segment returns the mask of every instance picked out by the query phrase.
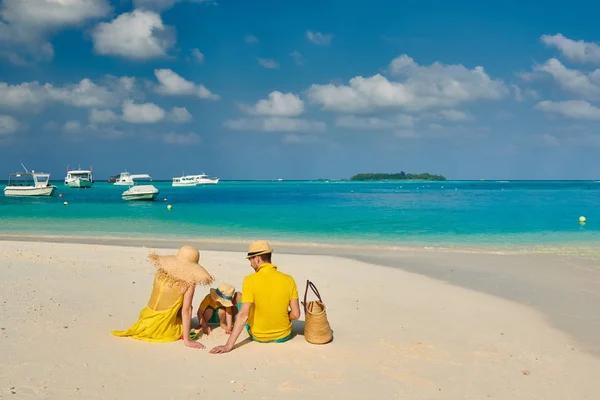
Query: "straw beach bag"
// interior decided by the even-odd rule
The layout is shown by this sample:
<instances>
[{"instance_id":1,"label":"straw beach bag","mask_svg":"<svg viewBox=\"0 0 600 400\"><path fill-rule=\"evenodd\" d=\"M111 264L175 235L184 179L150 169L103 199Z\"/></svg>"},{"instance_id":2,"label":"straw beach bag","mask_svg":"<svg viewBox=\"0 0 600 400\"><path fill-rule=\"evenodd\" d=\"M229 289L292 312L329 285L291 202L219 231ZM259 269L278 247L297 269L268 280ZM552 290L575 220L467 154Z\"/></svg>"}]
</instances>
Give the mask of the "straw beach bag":
<instances>
[{"instance_id":1,"label":"straw beach bag","mask_svg":"<svg viewBox=\"0 0 600 400\"><path fill-rule=\"evenodd\" d=\"M307 342L314 344L325 344L331 342L333 338L333 332L328 321L326 311L326 307L315 285L309 280L307 280L303 303L305 314L305 326L304 335ZM309 286L316 296L317 296L318 300L307 302L307 297Z\"/></svg>"}]
</instances>

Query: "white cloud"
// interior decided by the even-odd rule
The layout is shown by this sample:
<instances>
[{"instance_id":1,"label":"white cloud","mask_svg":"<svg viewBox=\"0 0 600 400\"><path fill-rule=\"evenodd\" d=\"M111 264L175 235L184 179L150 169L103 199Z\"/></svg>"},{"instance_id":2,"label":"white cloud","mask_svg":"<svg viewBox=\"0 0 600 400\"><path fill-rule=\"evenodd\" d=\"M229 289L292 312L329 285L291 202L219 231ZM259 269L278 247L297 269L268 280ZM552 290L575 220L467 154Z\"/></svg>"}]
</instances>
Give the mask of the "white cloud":
<instances>
[{"instance_id":1,"label":"white cloud","mask_svg":"<svg viewBox=\"0 0 600 400\"><path fill-rule=\"evenodd\" d=\"M513 84L509 86L513 89L515 98L516 101L521 102L527 99L538 99L539 95L536 91L532 89L527 89L523 90L518 86Z\"/></svg>"},{"instance_id":2,"label":"white cloud","mask_svg":"<svg viewBox=\"0 0 600 400\"><path fill-rule=\"evenodd\" d=\"M68 120L62 127L62 131L68 134L67 138L76 141L81 141L86 136L91 136L103 139L116 139L121 138L127 134L126 132L113 125L101 125L91 124L83 125L80 121L72 120ZM52 122L44 127L47 131L56 131L56 123Z\"/></svg>"},{"instance_id":3,"label":"white cloud","mask_svg":"<svg viewBox=\"0 0 600 400\"><path fill-rule=\"evenodd\" d=\"M234 130L249 130L269 132L287 132L310 131L323 131L325 128L325 124L320 121L315 121L296 118L276 117L269 117L265 118L243 118L235 120L230 120L225 122L225 126Z\"/></svg>"},{"instance_id":4,"label":"white cloud","mask_svg":"<svg viewBox=\"0 0 600 400\"><path fill-rule=\"evenodd\" d=\"M600 46L595 43L591 43L580 40L576 41L568 38L559 33L555 35L542 35L540 40L548 46L557 48L562 54L565 57L570 61L582 63L600 63Z\"/></svg>"},{"instance_id":5,"label":"white cloud","mask_svg":"<svg viewBox=\"0 0 600 400\"><path fill-rule=\"evenodd\" d=\"M572 93L588 98L600 98L600 70L597 70L587 75L577 70L570 69L564 66L558 59L553 58L548 60L543 64L534 66L534 70L540 72L544 72L552 76L561 88Z\"/></svg>"},{"instance_id":6,"label":"white cloud","mask_svg":"<svg viewBox=\"0 0 600 400\"><path fill-rule=\"evenodd\" d=\"M89 122L93 124L104 124L114 122L118 120L119 118L113 111L108 109L106 110L101 110L94 108L90 110L89 118Z\"/></svg>"},{"instance_id":7,"label":"white cloud","mask_svg":"<svg viewBox=\"0 0 600 400\"><path fill-rule=\"evenodd\" d=\"M77 85L69 85L62 88L56 88L48 87L48 94L55 100L78 107L93 107L106 106L114 103L116 98L115 94L103 87L97 85L87 78L81 80Z\"/></svg>"},{"instance_id":8,"label":"white cloud","mask_svg":"<svg viewBox=\"0 0 600 400\"><path fill-rule=\"evenodd\" d=\"M48 38L61 29L81 25L90 20L105 17L111 12L110 2L106 0L3 0L0 10L0 49L5 49L1 53L13 63L22 64L28 63L25 58L32 59L36 61L52 59L54 55L54 50Z\"/></svg>"},{"instance_id":9,"label":"white cloud","mask_svg":"<svg viewBox=\"0 0 600 400\"><path fill-rule=\"evenodd\" d=\"M11 116L7 115L0 115L0 136L8 135L13 133L17 131L19 127L19 123L16 119Z\"/></svg>"},{"instance_id":10,"label":"white cloud","mask_svg":"<svg viewBox=\"0 0 600 400\"><path fill-rule=\"evenodd\" d=\"M158 69L153 71L160 85L155 88L156 92L163 95L185 95L196 96L200 98L215 100L219 99L219 96L212 93L203 85L194 83L186 80L170 69Z\"/></svg>"},{"instance_id":11,"label":"white cloud","mask_svg":"<svg viewBox=\"0 0 600 400\"><path fill-rule=\"evenodd\" d=\"M182 2L186 0L132 0L136 8L147 9L155 10L160 11L168 9L172 7L177 3ZM187 1L195 3L203 3L212 5L217 3L213 0L187 0Z\"/></svg>"},{"instance_id":12,"label":"white cloud","mask_svg":"<svg viewBox=\"0 0 600 400\"><path fill-rule=\"evenodd\" d=\"M402 127L412 127L414 123L414 119L411 115L399 114L391 118L365 117L359 117L351 115L340 116L336 120L335 125L342 128L362 130L387 130L396 129Z\"/></svg>"},{"instance_id":13,"label":"white cloud","mask_svg":"<svg viewBox=\"0 0 600 400\"><path fill-rule=\"evenodd\" d=\"M258 58L258 63L265 68L270 69L277 69L279 68L279 64L274 60L272 59L268 59Z\"/></svg>"},{"instance_id":14,"label":"white cloud","mask_svg":"<svg viewBox=\"0 0 600 400\"><path fill-rule=\"evenodd\" d=\"M81 131L83 127L82 126L80 122L72 120L65 122L64 129L64 131L71 133Z\"/></svg>"},{"instance_id":15,"label":"white cloud","mask_svg":"<svg viewBox=\"0 0 600 400\"><path fill-rule=\"evenodd\" d=\"M181 124L189 122L192 120L192 116L187 109L188 108L182 107L173 107L169 113L168 118L170 120L176 123L180 123Z\"/></svg>"},{"instance_id":16,"label":"white cloud","mask_svg":"<svg viewBox=\"0 0 600 400\"><path fill-rule=\"evenodd\" d=\"M293 59L295 64L298 66L302 66L303 64L303 56L299 52L295 50L289 54Z\"/></svg>"},{"instance_id":17,"label":"white cloud","mask_svg":"<svg viewBox=\"0 0 600 400\"><path fill-rule=\"evenodd\" d=\"M294 144L315 143L322 142L322 138L317 135L311 134L301 134L301 135L290 133L284 136L282 142L290 144Z\"/></svg>"},{"instance_id":18,"label":"white cloud","mask_svg":"<svg viewBox=\"0 0 600 400\"><path fill-rule=\"evenodd\" d=\"M309 30L309 31L306 32L306 36L308 40L309 40L315 44L320 45L328 45L332 42L333 34L324 34L320 32L313 32Z\"/></svg>"},{"instance_id":19,"label":"white cloud","mask_svg":"<svg viewBox=\"0 0 600 400\"><path fill-rule=\"evenodd\" d=\"M532 82L539 78L541 76L540 75L535 73L529 72L520 72L516 74L520 79L526 82Z\"/></svg>"},{"instance_id":20,"label":"white cloud","mask_svg":"<svg viewBox=\"0 0 600 400\"><path fill-rule=\"evenodd\" d=\"M449 121L457 122L461 122L468 121L472 119L469 115L462 111L458 110L450 109L446 109L448 110L444 110L440 111L440 115L445 119Z\"/></svg>"},{"instance_id":21,"label":"white cloud","mask_svg":"<svg viewBox=\"0 0 600 400\"><path fill-rule=\"evenodd\" d=\"M417 111L429 108L441 108L454 107L462 103L485 99L496 100L508 95L508 90L502 81L491 79L485 72L483 68L478 66L470 70L461 65L444 65L437 62L429 66L420 66L410 57L403 55L392 61L389 69L392 74L403 78L403 81L391 81L379 74L366 78L359 76L351 79L348 85L337 85L331 84L323 85L313 84L307 91L308 98L313 103L322 105L323 109L342 112L364 112L382 108L401 108L413 111Z\"/></svg>"},{"instance_id":22,"label":"white cloud","mask_svg":"<svg viewBox=\"0 0 600 400\"><path fill-rule=\"evenodd\" d=\"M23 83L15 85L10 85L0 81L0 107L19 108L41 106L51 102L59 102L77 107L110 107L118 104L120 95L117 91L111 91L106 87L98 85L89 79L85 78L76 84L68 84L62 87L56 87L51 84L47 83L43 85L36 81Z\"/></svg>"},{"instance_id":23,"label":"white cloud","mask_svg":"<svg viewBox=\"0 0 600 400\"><path fill-rule=\"evenodd\" d=\"M11 23L15 23L24 24L30 27L46 28L53 27L60 27L77 25L89 19L100 18L109 14L111 10L110 3L106 0L4 0L0 12L2 19Z\"/></svg>"},{"instance_id":24,"label":"white cloud","mask_svg":"<svg viewBox=\"0 0 600 400\"><path fill-rule=\"evenodd\" d=\"M421 137L413 130L409 129L400 129L402 130L397 130L393 135L401 139L417 139Z\"/></svg>"},{"instance_id":25,"label":"white cloud","mask_svg":"<svg viewBox=\"0 0 600 400\"><path fill-rule=\"evenodd\" d=\"M600 120L600 108L596 107L584 100L571 100L567 101L558 102L548 101L542 101L537 104L535 108L548 113L556 113L574 119L579 119Z\"/></svg>"},{"instance_id":26,"label":"white cloud","mask_svg":"<svg viewBox=\"0 0 600 400\"><path fill-rule=\"evenodd\" d=\"M137 104L130 100L126 100L123 104L123 120L131 123L150 124L162 121L165 117L166 114L164 110L155 104L151 103Z\"/></svg>"},{"instance_id":27,"label":"white cloud","mask_svg":"<svg viewBox=\"0 0 600 400\"><path fill-rule=\"evenodd\" d=\"M201 52L196 48L195 47L192 51L192 56L195 61L200 64L201 64L204 62L205 58L204 54Z\"/></svg>"},{"instance_id":28,"label":"white cloud","mask_svg":"<svg viewBox=\"0 0 600 400\"><path fill-rule=\"evenodd\" d=\"M246 112L252 115L267 116L279 116L283 117L298 116L304 112L304 103L299 97L299 96L292 93L282 93L278 91L273 91L268 95L268 99L259 100L255 105L250 107L245 106L241 108Z\"/></svg>"},{"instance_id":29,"label":"white cloud","mask_svg":"<svg viewBox=\"0 0 600 400\"><path fill-rule=\"evenodd\" d=\"M98 24L92 33L95 52L104 55L114 55L134 59L146 59L166 56L168 51L175 44L175 36L172 28L163 24L160 15L152 11L135 10L130 13L123 13L111 22Z\"/></svg>"},{"instance_id":30,"label":"white cloud","mask_svg":"<svg viewBox=\"0 0 600 400\"><path fill-rule=\"evenodd\" d=\"M536 142L541 146L548 147L555 147L560 146L560 142L558 138L556 136L546 133L538 135L537 134L536 140L537 138Z\"/></svg>"},{"instance_id":31,"label":"white cloud","mask_svg":"<svg viewBox=\"0 0 600 400\"><path fill-rule=\"evenodd\" d=\"M194 133L181 134L181 133L170 132L162 136L162 140L167 144L182 145L196 145L201 143L201 137Z\"/></svg>"},{"instance_id":32,"label":"white cloud","mask_svg":"<svg viewBox=\"0 0 600 400\"><path fill-rule=\"evenodd\" d=\"M259 40L256 36L249 34L251 35L247 35L244 37L244 41L249 44L258 43L259 41Z\"/></svg>"}]
</instances>

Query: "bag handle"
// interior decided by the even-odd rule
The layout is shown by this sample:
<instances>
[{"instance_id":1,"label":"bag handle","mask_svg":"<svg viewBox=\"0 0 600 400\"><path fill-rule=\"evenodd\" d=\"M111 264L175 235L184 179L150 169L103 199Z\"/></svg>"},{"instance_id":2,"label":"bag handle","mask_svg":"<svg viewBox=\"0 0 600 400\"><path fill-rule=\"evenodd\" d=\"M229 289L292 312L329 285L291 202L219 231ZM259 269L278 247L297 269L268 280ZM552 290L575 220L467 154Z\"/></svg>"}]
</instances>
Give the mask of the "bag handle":
<instances>
[{"instance_id":1,"label":"bag handle","mask_svg":"<svg viewBox=\"0 0 600 400\"><path fill-rule=\"evenodd\" d=\"M307 295L309 287L314 293L316 295L320 302L322 302L322 299L318 290L314 284L309 280L307 280L306 285L306 287L304 297L304 301L302 304L304 308L305 312L306 312Z\"/></svg>"}]
</instances>

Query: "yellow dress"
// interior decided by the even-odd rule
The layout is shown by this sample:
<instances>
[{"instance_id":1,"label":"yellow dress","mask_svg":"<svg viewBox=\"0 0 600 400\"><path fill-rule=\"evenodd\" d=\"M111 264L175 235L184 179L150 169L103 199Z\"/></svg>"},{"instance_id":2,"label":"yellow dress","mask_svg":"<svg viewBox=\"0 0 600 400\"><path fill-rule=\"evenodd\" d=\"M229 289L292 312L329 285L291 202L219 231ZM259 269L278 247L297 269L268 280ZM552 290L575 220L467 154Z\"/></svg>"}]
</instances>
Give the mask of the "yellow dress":
<instances>
[{"instance_id":1,"label":"yellow dress","mask_svg":"<svg viewBox=\"0 0 600 400\"><path fill-rule=\"evenodd\" d=\"M167 285L164 279L162 279L157 275L154 280L152 293L147 306L141 312L138 321L128 329L124 331L111 331L113 335L121 337L129 337L150 342L162 342L175 341L181 339L182 335L183 327L181 315L181 310L183 303L183 294L180 294L180 285Z\"/></svg>"}]
</instances>

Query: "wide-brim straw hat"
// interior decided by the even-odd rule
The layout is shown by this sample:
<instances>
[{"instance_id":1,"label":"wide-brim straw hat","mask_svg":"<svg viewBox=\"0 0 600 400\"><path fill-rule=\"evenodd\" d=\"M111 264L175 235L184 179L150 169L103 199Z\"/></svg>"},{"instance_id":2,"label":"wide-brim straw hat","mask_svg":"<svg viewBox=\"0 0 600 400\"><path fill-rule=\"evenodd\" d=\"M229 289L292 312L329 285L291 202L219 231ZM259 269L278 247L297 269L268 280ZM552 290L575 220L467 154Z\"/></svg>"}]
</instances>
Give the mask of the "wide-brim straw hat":
<instances>
[{"instance_id":1,"label":"wide-brim straw hat","mask_svg":"<svg viewBox=\"0 0 600 400\"><path fill-rule=\"evenodd\" d=\"M210 295L213 300L221 304L226 307L230 307L233 306L233 297L235 293L235 289L232 285L225 283L221 283L217 289L211 288L210 291Z\"/></svg>"},{"instance_id":2,"label":"wide-brim straw hat","mask_svg":"<svg viewBox=\"0 0 600 400\"><path fill-rule=\"evenodd\" d=\"M246 259L265 254L272 253L273 251L268 242L269 241L263 240L259 240L251 243L249 247Z\"/></svg>"},{"instance_id":3,"label":"wide-brim straw hat","mask_svg":"<svg viewBox=\"0 0 600 400\"><path fill-rule=\"evenodd\" d=\"M153 262L157 269L157 276L172 285L177 284L185 286L195 286L199 284L205 285L209 285L215 280L199 263L200 255L198 249L191 246L183 246L178 250L177 255L161 256L153 252L148 257Z\"/></svg>"}]
</instances>

